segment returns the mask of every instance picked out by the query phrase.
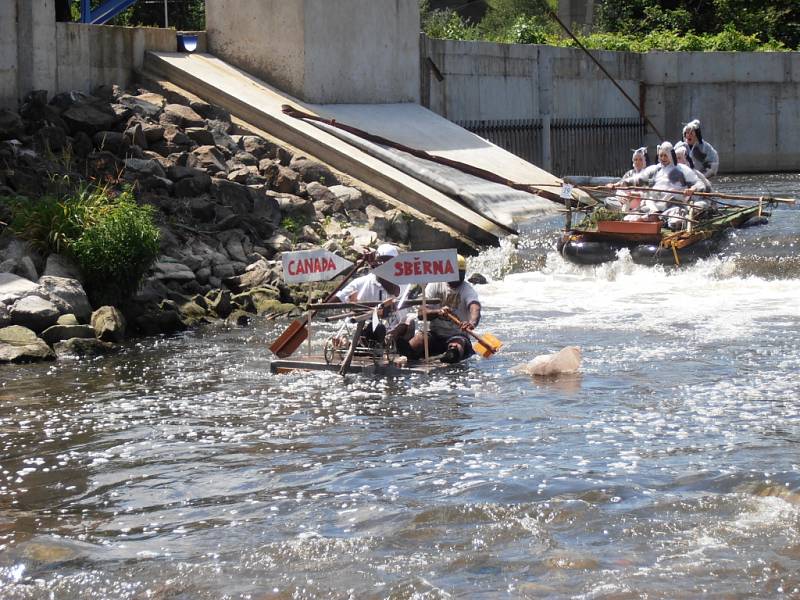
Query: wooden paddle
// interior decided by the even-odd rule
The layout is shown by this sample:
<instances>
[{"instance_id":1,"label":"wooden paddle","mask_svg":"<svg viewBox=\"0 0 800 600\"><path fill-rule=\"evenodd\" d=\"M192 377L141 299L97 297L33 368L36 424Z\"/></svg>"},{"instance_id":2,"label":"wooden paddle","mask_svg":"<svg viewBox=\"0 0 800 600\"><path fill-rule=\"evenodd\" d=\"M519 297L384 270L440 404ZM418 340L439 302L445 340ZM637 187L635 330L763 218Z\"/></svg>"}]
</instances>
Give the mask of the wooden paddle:
<instances>
[{"instance_id":1,"label":"wooden paddle","mask_svg":"<svg viewBox=\"0 0 800 600\"><path fill-rule=\"evenodd\" d=\"M462 329L468 334L478 341L473 347L475 351L485 358L489 358L499 351L503 344L500 340L491 334L487 333L479 335L468 329ZM460 327L464 323L451 313L447 312L445 315L452 321Z\"/></svg>"},{"instance_id":2,"label":"wooden paddle","mask_svg":"<svg viewBox=\"0 0 800 600\"><path fill-rule=\"evenodd\" d=\"M310 309L303 318L294 320L278 338L271 344L269 348L274 354L280 358L285 358L293 354L308 337L308 324L316 312ZM336 295L352 277L367 261L367 257L364 255L326 300L327 303L334 299Z\"/></svg>"}]
</instances>

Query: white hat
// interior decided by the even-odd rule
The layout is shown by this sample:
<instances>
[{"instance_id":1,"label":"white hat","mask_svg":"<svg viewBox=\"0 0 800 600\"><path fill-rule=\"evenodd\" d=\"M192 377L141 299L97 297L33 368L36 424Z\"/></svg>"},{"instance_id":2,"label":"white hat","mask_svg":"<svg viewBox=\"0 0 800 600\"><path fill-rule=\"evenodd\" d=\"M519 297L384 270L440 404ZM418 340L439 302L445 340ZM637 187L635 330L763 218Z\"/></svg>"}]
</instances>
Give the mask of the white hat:
<instances>
[{"instance_id":1,"label":"white hat","mask_svg":"<svg viewBox=\"0 0 800 600\"><path fill-rule=\"evenodd\" d=\"M379 245L376 251L376 256L383 257L394 257L398 256L399 252L397 247L391 244L386 243Z\"/></svg>"}]
</instances>

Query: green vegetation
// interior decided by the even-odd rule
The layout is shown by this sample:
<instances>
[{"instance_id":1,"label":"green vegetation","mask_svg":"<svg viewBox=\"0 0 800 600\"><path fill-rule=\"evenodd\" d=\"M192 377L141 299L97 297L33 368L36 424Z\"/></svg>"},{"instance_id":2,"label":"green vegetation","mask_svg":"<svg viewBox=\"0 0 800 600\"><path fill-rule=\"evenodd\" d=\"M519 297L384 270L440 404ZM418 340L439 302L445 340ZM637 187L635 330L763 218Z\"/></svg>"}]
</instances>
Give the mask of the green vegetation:
<instances>
[{"instance_id":1,"label":"green vegetation","mask_svg":"<svg viewBox=\"0 0 800 600\"><path fill-rule=\"evenodd\" d=\"M619 211L612 210L606 207L600 207L595 209L590 213L585 216L578 226L579 228L588 229L596 229L598 221L622 221L625 215L626 214Z\"/></svg>"},{"instance_id":2,"label":"green vegetation","mask_svg":"<svg viewBox=\"0 0 800 600\"><path fill-rule=\"evenodd\" d=\"M74 192L60 196L46 196L36 200L21 198L0 198L3 203L10 204L13 217L9 227L17 236L28 241L44 254L63 253L73 258L82 270L86 280L86 291L94 305L107 303L119 305L136 292L146 271L154 262L159 252L159 231L154 222L153 207L137 204L132 191L127 188L118 193L107 186L99 187L82 183Z\"/></svg>"},{"instance_id":3,"label":"green vegetation","mask_svg":"<svg viewBox=\"0 0 800 600\"><path fill-rule=\"evenodd\" d=\"M594 30L586 35L575 32L582 44L591 49L645 52L652 50L691 51L783 51L800 48L800 3L795 0L775 0L769 3L757 3L747 0L672 0L668 2L653 0L601 0L597 5ZM478 23L467 22L454 9L430 10L426 0L420 0L422 28L429 37L462 40L484 40L497 42L543 44L566 47L576 46L544 8L544 2L555 12L557 0L488 0L489 8L485 17Z\"/></svg>"}]
</instances>

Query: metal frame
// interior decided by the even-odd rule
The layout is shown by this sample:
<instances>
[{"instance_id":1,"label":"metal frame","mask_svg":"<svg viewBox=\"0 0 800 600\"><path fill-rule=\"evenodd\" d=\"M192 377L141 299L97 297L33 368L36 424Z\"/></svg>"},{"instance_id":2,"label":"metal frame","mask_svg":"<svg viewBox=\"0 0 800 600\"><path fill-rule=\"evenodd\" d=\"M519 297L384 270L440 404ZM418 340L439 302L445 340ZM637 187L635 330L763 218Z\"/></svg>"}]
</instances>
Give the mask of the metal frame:
<instances>
[{"instance_id":1,"label":"metal frame","mask_svg":"<svg viewBox=\"0 0 800 600\"><path fill-rule=\"evenodd\" d=\"M139 0L108 0L95 9L92 9L90 0L81 0L80 14L82 23L99 25L104 24L111 20L124 10L135 4Z\"/></svg>"}]
</instances>

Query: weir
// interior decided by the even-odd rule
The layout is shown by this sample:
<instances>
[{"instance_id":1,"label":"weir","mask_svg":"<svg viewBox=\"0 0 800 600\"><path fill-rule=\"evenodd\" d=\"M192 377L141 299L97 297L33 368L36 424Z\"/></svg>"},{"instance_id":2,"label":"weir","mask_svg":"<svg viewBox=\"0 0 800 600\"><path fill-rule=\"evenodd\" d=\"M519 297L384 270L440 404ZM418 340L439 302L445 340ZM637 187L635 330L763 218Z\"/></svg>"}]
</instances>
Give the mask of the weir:
<instances>
[{"instance_id":1,"label":"weir","mask_svg":"<svg viewBox=\"0 0 800 600\"><path fill-rule=\"evenodd\" d=\"M149 52L144 61L145 74L168 80L186 90L229 110L232 114L391 196L397 203L432 218L477 245L492 244L513 230L517 221L536 215L553 213L557 206L548 199L519 191L425 161L413 160L408 155L285 115L281 107L285 105L346 124L409 147L495 173L502 178L547 189L552 194L557 194L562 180L419 105L419 17L417 0L349 0L332 9L329 3L312 0L206 0L208 54Z\"/></svg>"}]
</instances>

